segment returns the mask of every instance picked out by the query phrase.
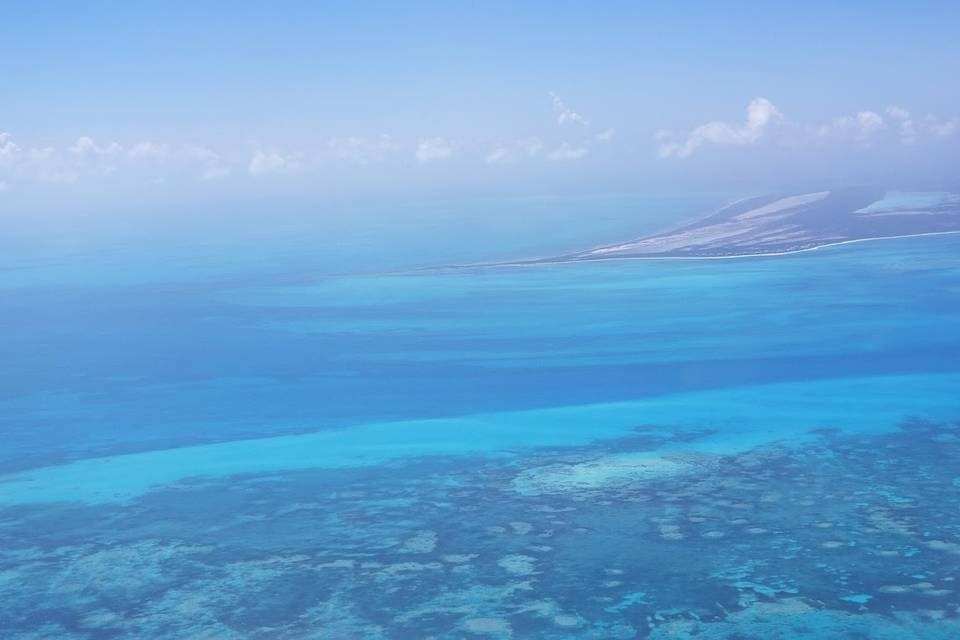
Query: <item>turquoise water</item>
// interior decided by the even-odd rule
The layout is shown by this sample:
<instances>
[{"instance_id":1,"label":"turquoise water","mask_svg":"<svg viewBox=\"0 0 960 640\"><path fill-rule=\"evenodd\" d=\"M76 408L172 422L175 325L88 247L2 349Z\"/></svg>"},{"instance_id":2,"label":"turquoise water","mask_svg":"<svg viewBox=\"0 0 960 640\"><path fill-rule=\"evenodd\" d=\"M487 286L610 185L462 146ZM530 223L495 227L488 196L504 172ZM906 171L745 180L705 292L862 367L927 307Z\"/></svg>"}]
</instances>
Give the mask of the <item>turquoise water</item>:
<instances>
[{"instance_id":1,"label":"turquoise water","mask_svg":"<svg viewBox=\"0 0 960 640\"><path fill-rule=\"evenodd\" d=\"M732 260L637 261L455 269L423 268L561 253L638 235L710 209L723 198L617 198L412 205L387 219L379 208L311 222L290 215L265 231L220 220L158 224L154 231L52 241L27 224L10 233L0 278L4 330L0 430L0 631L12 638L424 638L428 637L659 638L955 638L958 632L960 549L960 236L941 236L863 243L786 256Z\"/></svg>"},{"instance_id":2,"label":"turquoise water","mask_svg":"<svg viewBox=\"0 0 960 640\"><path fill-rule=\"evenodd\" d=\"M878 213L916 209L922 211L940 205L957 201L957 194L946 192L908 192L890 191L885 194L883 199L859 210L858 213Z\"/></svg>"}]
</instances>

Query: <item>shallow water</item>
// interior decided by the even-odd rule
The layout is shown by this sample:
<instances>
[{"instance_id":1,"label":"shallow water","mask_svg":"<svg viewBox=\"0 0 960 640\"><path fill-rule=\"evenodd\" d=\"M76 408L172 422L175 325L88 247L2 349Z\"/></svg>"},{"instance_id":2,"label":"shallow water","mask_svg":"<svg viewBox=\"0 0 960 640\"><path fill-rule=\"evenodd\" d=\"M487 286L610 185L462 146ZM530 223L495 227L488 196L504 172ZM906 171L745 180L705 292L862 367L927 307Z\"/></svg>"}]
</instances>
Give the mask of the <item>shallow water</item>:
<instances>
[{"instance_id":1,"label":"shallow water","mask_svg":"<svg viewBox=\"0 0 960 640\"><path fill-rule=\"evenodd\" d=\"M2 281L6 335L0 415L0 629L12 638L425 638L429 637L658 638L958 638L960 507L960 238L949 236L882 241L780 257L690 262L621 262L413 271L412 267L515 256L485 255L463 239L413 256L391 252L393 233L362 227L372 261L312 257L302 244L274 239L281 261L238 255L234 244L172 261L207 267L160 270L145 253L97 255L81 273L68 268L75 257L29 265L9 257ZM587 245L628 237L630 201L609 205L609 223ZM575 228L560 240L516 240L516 256L574 247ZM653 206L663 221L702 205L679 201Z\"/></svg>"}]
</instances>

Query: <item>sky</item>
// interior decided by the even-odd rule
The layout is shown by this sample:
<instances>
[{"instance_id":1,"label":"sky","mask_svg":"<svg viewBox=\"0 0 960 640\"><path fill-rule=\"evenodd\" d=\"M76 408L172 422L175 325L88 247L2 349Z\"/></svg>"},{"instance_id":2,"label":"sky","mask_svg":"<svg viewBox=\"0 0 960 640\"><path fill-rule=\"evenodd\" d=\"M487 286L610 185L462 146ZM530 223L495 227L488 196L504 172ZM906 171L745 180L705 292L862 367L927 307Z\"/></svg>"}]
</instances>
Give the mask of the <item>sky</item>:
<instances>
[{"instance_id":1,"label":"sky","mask_svg":"<svg viewBox=\"0 0 960 640\"><path fill-rule=\"evenodd\" d=\"M309 201L335 197L528 194L575 192L665 192L801 188L852 183L923 189L960 188L960 39L958 2L523 2L38 2L0 2L0 208L115 206L280 197Z\"/></svg>"}]
</instances>

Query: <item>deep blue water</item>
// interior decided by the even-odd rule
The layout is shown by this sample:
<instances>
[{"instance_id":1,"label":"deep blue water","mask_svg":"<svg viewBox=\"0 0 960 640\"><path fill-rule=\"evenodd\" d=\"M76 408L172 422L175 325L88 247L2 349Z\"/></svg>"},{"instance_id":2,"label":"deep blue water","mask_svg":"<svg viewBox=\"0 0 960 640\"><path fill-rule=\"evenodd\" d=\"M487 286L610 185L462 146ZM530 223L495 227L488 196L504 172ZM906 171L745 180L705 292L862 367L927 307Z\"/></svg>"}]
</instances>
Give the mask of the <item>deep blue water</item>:
<instances>
[{"instance_id":1,"label":"deep blue water","mask_svg":"<svg viewBox=\"0 0 960 640\"><path fill-rule=\"evenodd\" d=\"M3 236L0 289L0 632L11 638L572 638L959 638L960 516L960 236L942 236L861 243L790 256L703 261L636 261L456 269L422 268L555 254L628 238L710 210L722 197L614 198L426 203L259 217L251 213L9 225Z\"/></svg>"}]
</instances>

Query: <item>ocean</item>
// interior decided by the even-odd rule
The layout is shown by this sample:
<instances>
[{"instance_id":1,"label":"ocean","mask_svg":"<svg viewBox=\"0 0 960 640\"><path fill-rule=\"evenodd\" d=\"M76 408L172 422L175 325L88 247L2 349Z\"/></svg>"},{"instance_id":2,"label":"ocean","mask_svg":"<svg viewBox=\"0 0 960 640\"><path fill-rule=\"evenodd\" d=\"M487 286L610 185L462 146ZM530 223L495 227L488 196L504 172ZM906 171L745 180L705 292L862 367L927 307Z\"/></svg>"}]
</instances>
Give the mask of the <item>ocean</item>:
<instances>
[{"instance_id":1,"label":"ocean","mask_svg":"<svg viewBox=\"0 0 960 640\"><path fill-rule=\"evenodd\" d=\"M156 213L130 220L22 221L0 236L0 329L0 638L794 638L957 638L960 626L960 235L865 242L782 256L705 260L641 260L498 266L497 261L556 255L629 239L711 211L729 195L544 198L392 203L266 214L253 208L198 215Z\"/></svg>"}]
</instances>

